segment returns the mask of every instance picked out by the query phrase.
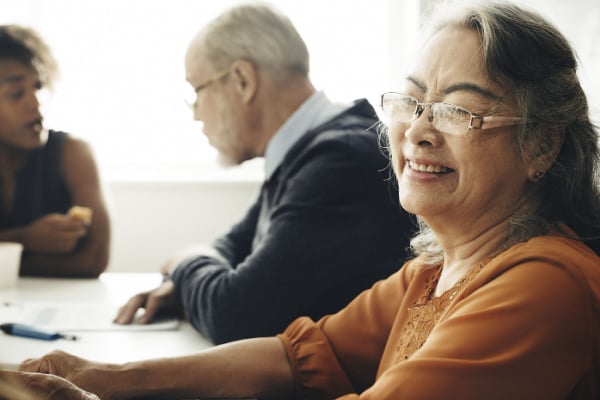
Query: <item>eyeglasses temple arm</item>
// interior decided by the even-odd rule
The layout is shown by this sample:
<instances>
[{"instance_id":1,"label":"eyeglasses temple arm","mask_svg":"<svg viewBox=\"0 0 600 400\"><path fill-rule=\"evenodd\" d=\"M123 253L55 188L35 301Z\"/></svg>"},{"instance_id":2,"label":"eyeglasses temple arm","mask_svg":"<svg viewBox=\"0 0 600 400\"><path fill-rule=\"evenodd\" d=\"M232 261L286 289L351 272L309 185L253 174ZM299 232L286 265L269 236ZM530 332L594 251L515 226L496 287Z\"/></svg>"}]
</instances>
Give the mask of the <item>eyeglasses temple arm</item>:
<instances>
[{"instance_id":1,"label":"eyeglasses temple arm","mask_svg":"<svg viewBox=\"0 0 600 400\"><path fill-rule=\"evenodd\" d=\"M510 126L522 124L526 123L525 119L521 117L490 116L472 116L469 125L469 129L489 129L501 127L506 126Z\"/></svg>"}]
</instances>

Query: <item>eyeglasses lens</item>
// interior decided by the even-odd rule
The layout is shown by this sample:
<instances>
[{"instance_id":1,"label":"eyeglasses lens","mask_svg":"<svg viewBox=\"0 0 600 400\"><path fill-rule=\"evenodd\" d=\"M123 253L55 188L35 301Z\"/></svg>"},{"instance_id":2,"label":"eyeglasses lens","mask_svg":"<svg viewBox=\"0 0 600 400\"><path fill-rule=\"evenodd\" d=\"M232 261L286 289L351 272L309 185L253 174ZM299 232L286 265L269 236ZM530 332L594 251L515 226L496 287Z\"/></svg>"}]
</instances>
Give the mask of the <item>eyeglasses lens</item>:
<instances>
[{"instance_id":1,"label":"eyeglasses lens","mask_svg":"<svg viewBox=\"0 0 600 400\"><path fill-rule=\"evenodd\" d=\"M410 122L419 117L421 113L425 113L425 115L438 130L452 134L461 134L467 131L471 118L471 114L466 110L459 107L443 103L434 103L422 104L420 111L418 101L414 98L394 93L385 93L382 98L382 108L388 123L393 122ZM425 108L431 108L427 111Z\"/></svg>"}]
</instances>

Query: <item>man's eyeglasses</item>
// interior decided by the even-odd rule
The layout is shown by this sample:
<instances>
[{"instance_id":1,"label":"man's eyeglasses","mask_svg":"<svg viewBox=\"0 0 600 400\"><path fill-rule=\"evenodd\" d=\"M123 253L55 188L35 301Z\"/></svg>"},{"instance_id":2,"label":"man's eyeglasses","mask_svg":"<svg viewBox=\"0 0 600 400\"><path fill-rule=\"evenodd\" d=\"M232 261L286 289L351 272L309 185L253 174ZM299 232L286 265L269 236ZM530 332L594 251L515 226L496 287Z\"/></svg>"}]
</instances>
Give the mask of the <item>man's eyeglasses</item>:
<instances>
[{"instance_id":1,"label":"man's eyeglasses","mask_svg":"<svg viewBox=\"0 0 600 400\"><path fill-rule=\"evenodd\" d=\"M193 88L195 95L195 100L192 102L185 101L192 110L196 109L197 101L197 97L199 92L228 75L230 72L230 66L226 69L216 73L204 82L198 85Z\"/></svg>"},{"instance_id":2,"label":"man's eyeglasses","mask_svg":"<svg viewBox=\"0 0 600 400\"><path fill-rule=\"evenodd\" d=\"M523 124L527 122L521 117L495 116L478 116L461 107L454 105L440 102L420 103L413 97L394 92L388 92L381 95L381 106L387 123L394 122L413 122L422 115L428 106L431 112L426 116L436 129L442 132L454 135L463 135L472 129L486 129Z\"/></svg>"}]
</instances>

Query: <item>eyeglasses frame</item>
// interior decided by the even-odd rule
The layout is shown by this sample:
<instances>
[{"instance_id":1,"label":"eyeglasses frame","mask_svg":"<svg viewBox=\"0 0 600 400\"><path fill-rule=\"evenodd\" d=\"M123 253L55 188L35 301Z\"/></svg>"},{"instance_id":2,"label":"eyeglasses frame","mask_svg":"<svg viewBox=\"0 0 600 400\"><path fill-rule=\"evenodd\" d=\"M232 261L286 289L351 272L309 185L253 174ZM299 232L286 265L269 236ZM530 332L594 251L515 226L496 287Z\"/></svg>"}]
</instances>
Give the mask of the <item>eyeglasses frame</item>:
<instances>
[{"instance_id":1,"label":"eyeglasses frame","mask_svg":"<svg viewBox=\"0 0 600 400\"><path fill-rule=\"evenodd\" d=\"M227 68L216 73L204 82L194 87L193 89L196 96L196 100L192 103L188 104L193 111L197 105L197 99L199 92L228 75L231 71L231 67L227 67Z\"/></svg>"},{"instance_id":2,"label":"eyeglasses frame","mask_svg":"<svg viewBox=\"0 0 600 400\"><path fill-rule=\"evenodd\" d=\"M380 106L383 111L384 107L384 97L389 94L399 95L405 98L410 98L416 101L415 113L409 121L401 121L404 122L413 122L422 115L426 107L432 108L431 107L436 104L441 104L453 107L464 111L470 115L470 120L467 128L467 132L473 129L491 129L501 127L518 125L526 123L525 119L521 117L509 116L497 116L493 115L487 116L481 116L473 113L463 107L448 103L440 102L435 102L421 103L416 98L397 92L385 92L380 97Z\"/></svg>"}]
</instances>

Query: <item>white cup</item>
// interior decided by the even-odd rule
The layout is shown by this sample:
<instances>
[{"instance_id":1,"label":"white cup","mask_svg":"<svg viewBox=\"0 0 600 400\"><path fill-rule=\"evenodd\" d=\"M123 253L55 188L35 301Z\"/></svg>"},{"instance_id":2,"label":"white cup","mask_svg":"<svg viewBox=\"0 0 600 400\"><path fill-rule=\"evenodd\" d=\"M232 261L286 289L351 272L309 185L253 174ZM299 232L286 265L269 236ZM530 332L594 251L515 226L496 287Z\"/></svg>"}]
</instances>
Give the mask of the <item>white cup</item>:
<instances>
[{"instance_id":1,"label":"white cup","mask_svg":"<svg viewBox=\"0 0 600 400\"><path fill-rule=\"evenodd\" d=\"M0 288L8 288L16 286L19 275L20 264L23 247L21 243L13 242L0 242Z\"/></svg>"}]
</instances>

